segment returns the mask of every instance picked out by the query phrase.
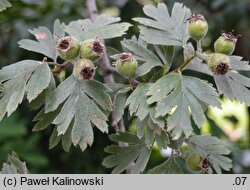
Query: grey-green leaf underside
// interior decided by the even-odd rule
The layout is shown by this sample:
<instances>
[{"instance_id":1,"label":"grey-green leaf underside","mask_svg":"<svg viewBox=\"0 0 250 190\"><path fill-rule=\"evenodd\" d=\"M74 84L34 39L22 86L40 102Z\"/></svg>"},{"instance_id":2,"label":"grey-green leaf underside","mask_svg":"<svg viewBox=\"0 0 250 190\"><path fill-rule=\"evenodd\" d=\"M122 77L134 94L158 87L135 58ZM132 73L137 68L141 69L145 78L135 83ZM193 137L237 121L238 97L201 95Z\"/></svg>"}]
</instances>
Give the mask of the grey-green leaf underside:
<instances>
[{"instance_id":1,"label":"grey-green leaf underside","mask_svg":"<svg viewBox=\"0 0 250 190\"><path fill-rule=\"evenodd\" d=\"M124 48L133 53L133 54L137 60L142 61L142 63L139 67L137 71L137 76L141 76L144 75L149 72L155 67L159 66L162 67L163 65L163 64L156 54L150 50L145 47L140 43L136 40L131 39L131 40L124 39L121 43Z\"/></svg>"},{"instance_id":2,"label":"grey-green leaf underside","mask_svg":"<svg viewBox=\"0 0 250 190\"><path fill-rule=\"evenodd\" d=\"M112 38L119 37L125 34L125 33L131 25L131 24L123 22L124 23L118 23L120 20L120 18L111 17L106 15L98 15L94 22L93 22L89 19L79 20L70 22L68 26L67 25L65 31L70 35L74 36L79 39L77 40L96 39L94 38L103 39L108 39Z\"/></svg>"},{"instance_id":3,"label":"grey-green leaf underside","mask_svg":"<svg viewBox=\"0 0 250 190\"><path fill-rule=\"evenodd\" d=\"M175 159L175 158L172 154L165 162L148 171L149 174L182 174L183 172L182 170Z\"/></svg>"},{"instance_id":4,"label":"grey-green leaf underside","mask_svg":"<svg viewBox=\"0 0 250 190\"><path fill-rule=\"evenodd\" d=\"M232 166L232 161L224 155L228 155L231 151L216 137L215 137L208 135L199 135L197 136L191 136L188 140L187 138L186 143L190 146L193 151L194 152L198 153L202 156L204 157L208 157L212 165L212 167L215 171L217 173L221 173L221 168L227 171L229 171Z\"/></svg>"},{"instance_id":5,"label":"grey-green leaf underside","mask_svg":"<svg viewBox=\"0 0 250 190\"><path fill-rule=\"evenodd\" d=\"M181 75L182 74L170 74L163 77L151 86L147 94L150 96L147 101L149 105L157 102L156 113L156 117L165 116L170 113L174 112L168 116L167 123L167 130L172 132L173 136L177 139L184 133L186 137L190 136L192 132L192 127L190 117L190 111L191 109L191 114L197 126L200 128L206 119L203 108L204 106L209 105L220 107L220 103L218 99L218 95L212 85L204 81L194 77ZM175 108L175 110L171 109Z\"/></svg>"},{"instance_id":6,"label":"grey-green leaf underside","mask_svg":"<svg viewBox=\"0 0 250 190\"><path fill-rule=\"evenodd\" d=\"M0 121L7 112L8 117L17 109L18 105L22 102L26 93L27 98L30 102L40 95L49 85L52 76L48 64L42 62L31 60L23 60L25 61L18 62L14 64L4 67L0 71L0 83L3 83L4 91L0 97Z\"/></svg>"},{"instance_id":7,"label":"grey-green leaf underside","mask_svg":"<svg viewBox=\"0 0 250 190\"><path fill-rule=\"evenodd\" d=\"M235 99L245 103L249 106L250 106L250 92L248 88L250 87L250 78L241 74L240 75L240 71L250 71L249 61L244 61L243 62L242 57L236 56L229 56L230 60L231 67L231 71L224 75L215 75L209 70L208 65L204 63L198 58L193 59L188 65L188 66L184 69L197 71L205 74L213 76L217 89L219 93L224 95L231 100ZM187 44L184 49L184 53L186 56L193 55L194 53L194 49L191 44Z\"/></svg>"},{"instance_id":8,"label":"grey-green leaf underside","mask_svg":"<svg viewBox=\"0 0 250 190\"><path fill-rule=\"evenodd\" d=\"M106 157L102 163L105 167L110 168L115 167L112 172L113 173L121 173L128 168L131 163L135 162L135 164L130 172L136 174L142 172L145 168L148 162L151 153L151 149L148 149L145 143L145 139L139 139L136 135L126 132L127 133L122 133L110 135L110 139L114 142L123 142L128 144L128 146L121 147L117 145L112 145L105 148L105 152L106 152L113 155L111 155Z\"/></svg>"},{"instance_id":9,"label":"grey-green leaf underside","mask_svg":"<svg viewBox=\"0 0 250 190\"><path fill-rule=\"evenodd\" d=\"M1 0L0 3L0 12L1 12L12 6L8 0Z\"/></svg>"},{"instance_id":10,"label":"grey-green leaf underside","mask_svg":"<svg viewBox=\"0 0 250 190\"><path fill-rule=\"evenodd\" d=\"M250 78L244 76L237 72L230 71L225 75L215 75L214 78L217 88L220 94L224 94L227 98L232 99L230 100L236 99L247 104L249 107L250 105L250 92L248 88L250 88Z\"/></svg>"},{"instance_id":11,"label":"grey-green leaf underside","mask_svg":"<svg viewBox=\"0 0 250 190\"><path fill-rule=\"evenodd\" d=\"M58 38L63 37L64 35L64 24L60 24L60 21L58 20L57 19L54 23L54 30L53 34L56 36L53 36L49 29L45 27L40 27L36 29L30 30L29 31L30 33L34 35L37 41L28 39L24 39L18 42L19 46L24 49L35 52L40 53L52 59L56 62L57 57L56 44L55 39Z\"/></svg>"},{"instance_id":12,"label":"grey-green leaf underside","mask_svg":"<svg viewBox=\"0 0 250 190\"><path fill-rule=\"evenodd\" d=\"M147 5L143 7L144 14L151 18L135 18L132 20L139 22L140 24L139 28L142 39L151 44L166 45L181 46L185 44L189 38L189 36L187 33L187 25L186 20L190 17L191 13L190 9L186 8L182 3L175 3L172 9L171 16L169 14L167 6L163 3L159 3L156 8L152 5Z\"/></svg>"},{"instance_id":13,"label":"grey-green leaf underside","mask_svg":"<svg viewBox=\"0 0 250 190\"><path fill-rule=\"evenodd\" d=\"M3 164L2 168L0 172L0 174L28 174L29 172L26 166L25 162L20 161L18 157L15 152L12 152L12 154L9 154L8 157L7 162Z\"/></svg>"},{"instance_id":14,"label":"grey-green leaf underside","mask_svg":"<svg viewBox=\"0 0 250 190\"><path fill-rule=\"evenodd\" d=\"M112 111L112 104L110 96L106 92L110 90L106 86L99 82L94 80L88 81L82 81L77 79L72 75L60 84L54 92L52 92L49 98L45 105L45 114L54 111L63 103L61 110L53 121L56 126L57 136L65 135L71 123L73 124L72 130L70 131L72 143L75 145L79 145L83 151L88 145L92 145L94 136L92 126L96 126L100 130L103 132L108 132L107 117L104 113L104 111Z\"/></svg>"}]
</instances>

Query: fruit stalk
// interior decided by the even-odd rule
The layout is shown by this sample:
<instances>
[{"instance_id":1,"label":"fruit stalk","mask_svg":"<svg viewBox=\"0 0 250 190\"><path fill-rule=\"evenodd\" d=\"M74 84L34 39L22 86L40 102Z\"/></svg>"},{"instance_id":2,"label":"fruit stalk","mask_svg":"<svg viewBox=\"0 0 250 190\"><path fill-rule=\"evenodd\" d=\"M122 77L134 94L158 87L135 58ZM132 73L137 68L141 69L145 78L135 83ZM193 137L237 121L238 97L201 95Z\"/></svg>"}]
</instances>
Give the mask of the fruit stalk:
<instances>
[{"instance_id":1,"label":"fruit stalk","mask_svg":"<svg viewBox=\"0 0 250 190\"><path fill-rule=\"evenodd\" d=\"M190 56L185 60L184 61L178 68L177 68L170 72L177 72L181 71L187 66L190 61L193 61L191 60L195 57L194 56Z\"/></svg>"}]
</instances>

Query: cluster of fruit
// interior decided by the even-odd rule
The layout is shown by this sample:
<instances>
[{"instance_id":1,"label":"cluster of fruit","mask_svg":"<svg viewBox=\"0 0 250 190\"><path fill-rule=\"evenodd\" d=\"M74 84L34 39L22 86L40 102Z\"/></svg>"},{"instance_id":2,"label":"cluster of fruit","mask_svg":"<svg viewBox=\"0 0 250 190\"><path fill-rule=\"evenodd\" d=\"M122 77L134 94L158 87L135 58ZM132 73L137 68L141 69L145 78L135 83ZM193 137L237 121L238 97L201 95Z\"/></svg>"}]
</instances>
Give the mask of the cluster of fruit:
<instances>
[{"instance_id":1,"label":"cluster of fruit","mask_svg":"<svg viewBox=\"0 0 250 190\"><path fill-rule=\"evenodd\" d=\"M223 75L227 73L230 69L230 60L228 56L232 54L234 51L238 36L233 35L230 31L230 33L223 32L221 36L215 41L214 46L214 51L216 52L205 56L205 59L204 59L207 63L211 71L216 75ZM188 32L192 39L193 39L197 42L197 46L201 45L201 40L206 36L208 29L208 25L203 15L199 14L193 14L188 20ZM201 49L202 48L198 47L197 48L198 53L201 53Z\"/></svg>"},{"instance_id":2,"label":"cluster of fruit","mask_svg":"<svg viewBox=\"0 0 250 190\"><path fill-rule=\"evenodd\" d=\"M223 32L221 36L218 38L214 44L215 53L210 54L206 54L202 53L201 44L202 39L206 36L208 29L208 25L203 15L199 14L193 14L188 20L188 33L197 43L197 56L205 60L207 63L211 71L216 75L223 75L227 73L231 68L230 64L230 60L228 56L234 52L238 36L235 36L231 33L227 33ZM96 68L93 62L94 62L102 57L104 53L104 45L102 41L97 39L92 39L86 40L80 43L75 37L71 36L66 36L66 37L59 39L56 46L58 53L61 58L65 60L69 60L74 59L80 56L74 65L74 69L73 73L78 79L83 80L90 80L94 77ZM135 77L138 66L137 61L131 53L121 53L116 61L116 68L119 73L126 77L131 78Z\"/></svg>"},{"instance_id":3,"label":"cluster of fruit","mask_svg":"<svg viewBox=\"0 0 250 190\"><path fill-rule=\"evenodd\" d=\"M80 59L77 60L74 66L74 70L73 72L74 76L82 80L90 80L94 77L95 73L95 67L93 61L95 61L103 56L104 52L104 45L100 40L96 39L94 39L86 40L80 43L75 37L71 36L67 36L63 38L62 38L57 41L56 47L59 55L62 59L67 60L71 60L76 58L80 55Z\"/></svg>"},{"instance_id":4,"label":"cluster of fruit","mask_svg":"<svg viewBox=\"0 0 250 190\"><path fill-rule=\"evenodd\" d=\"M80 57L75 63L73 72L74 76L81 80L90 80L94 78L96 68L93 62L97 61L99 59L103 57L104 51L104 46L103 42L97 39L92 39L86 40L80 43L75 37L71 36L67 36L62 38L57 41L56 47L59 55L62 59L67 60L71 60ZM133 77L135 76L138 65L137 61L131 53L123 53L119 55L119 56L116 62L116 67L118 72L126 77Z\"/></svg>"}]
</instances>

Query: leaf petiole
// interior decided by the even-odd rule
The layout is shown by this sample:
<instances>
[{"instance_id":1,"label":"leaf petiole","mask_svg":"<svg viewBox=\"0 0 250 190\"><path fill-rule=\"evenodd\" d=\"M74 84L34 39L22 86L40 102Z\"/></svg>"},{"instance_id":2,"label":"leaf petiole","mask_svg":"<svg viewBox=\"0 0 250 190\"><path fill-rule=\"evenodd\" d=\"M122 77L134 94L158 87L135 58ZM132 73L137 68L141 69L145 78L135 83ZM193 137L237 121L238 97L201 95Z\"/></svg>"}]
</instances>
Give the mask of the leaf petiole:
<instances>
[{"instance_id":1,"label":"leaf petiole","mask_svg":"<svg viewBox=\"0 0 250 190\"><path fill-rule=\"evenodd\" d=\"M189 63L194 57L192 54L191 56L190 56L177 68L172 71L171 72L171 73L176 72L182 71Z\"/></svg>"}]
</instances>

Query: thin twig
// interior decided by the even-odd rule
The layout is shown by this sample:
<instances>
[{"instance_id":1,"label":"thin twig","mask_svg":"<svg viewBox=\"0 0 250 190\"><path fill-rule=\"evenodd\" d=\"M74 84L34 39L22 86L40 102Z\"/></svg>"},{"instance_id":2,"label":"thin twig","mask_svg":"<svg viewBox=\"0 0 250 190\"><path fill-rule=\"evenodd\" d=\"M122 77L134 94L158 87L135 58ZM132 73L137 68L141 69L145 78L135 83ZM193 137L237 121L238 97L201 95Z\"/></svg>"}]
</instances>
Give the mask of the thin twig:
<instances>
[{"instance_id":1,"label":"thin twig","mask_svg":"<svg viewBox=\"0 0 250 190\"><path fill-rule=\"evenodd\" d=\"M104 54L101 61L101 67L103 71L104 75L104 79L105 83L114 83L113 70L112 65L111 67L110 61L108 57L106 48L104 46ZM94 0L85 0L86 6L91 20L94 21L98 15L98 9L97 11L96 1ZM120 131L124 132L125 130L125 128L123 120L117 121L116 121L114 116L112 113L112 122L111 122L113 127L114 127L116 131ZM111 71L112 68L112 73Z\"/></svg>"},{"instance_id":2,"label":"thin twig","mask_svg":"<svg viewBox=\"0 0 250 190\"><path fill-rule=\"evenodd\" d=\"M189 57L177 68L170 72L178 72L183 70L194 57L195 56L191 56Z\"/></svg>"},{"instance_id":3,"label":"thin twig","mask_svg":"<svg viewBox=\"0 0 250 190\"><path fill-rule=\"evenodd\" d=\"M48 62L48 64L52 65L56 65L55 66L52 70L53 75L57 75L61 73L60 72L67 68L72 62L72 60L68 60L66 61L62 64L58 64L56 63L52 64L52 62Z\"/></svg>"}]
</instances>

